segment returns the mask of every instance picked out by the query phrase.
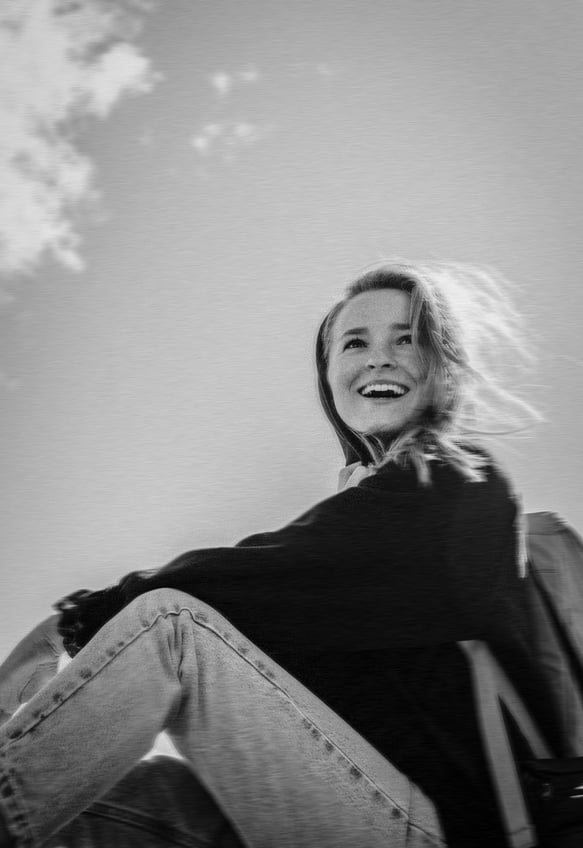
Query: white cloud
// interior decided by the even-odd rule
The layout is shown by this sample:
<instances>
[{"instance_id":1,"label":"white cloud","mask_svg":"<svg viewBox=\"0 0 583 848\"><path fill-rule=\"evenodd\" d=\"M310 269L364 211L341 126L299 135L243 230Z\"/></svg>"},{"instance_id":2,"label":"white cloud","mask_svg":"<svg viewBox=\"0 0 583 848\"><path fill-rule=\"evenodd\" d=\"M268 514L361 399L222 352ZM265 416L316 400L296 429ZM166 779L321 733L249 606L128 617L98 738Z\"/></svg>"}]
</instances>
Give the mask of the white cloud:
<instances>
[{"instance_id":1,"label":"white cloud","mask_svg":"<svg viewBox=\"0 0 583 848\"><path fill-rule=\"evenodd\" d=\"M210 140L203 135L197 135L193 136L190 143L199 153L204 154L208 152L210 144Z\"/></svg>"},{"instance_id":2,"label":"white cloud","mask_svg":"<svg viewBox=\"0 0 583 848\"><path fill-rule=\"evenodd\" d=\"M81 269L80 240L69 215L74 204L95 197L92 162L76 148L74 120L85 115L104 119L125 94L148 92L155 81L149 62L128 39L136 34L139 24L136 14L101 0L86 0L82 3L69 0L3 0L0 12L0 172L0 273L29 271L48 253L70 269ZM148 7L134 0L133 7L140 11Z\"/></svg>"},{"instance_id":3,"label":"white cloud","mask_svg":"<svg viewBox=\"0 0 583 848\"><path fill-rule=\"evenodd\" d=\"M264 139L274 128L272 124L257 124L246 121L228 121L220 123L207 123L194 135L190 139L190 144L200 155L205 156L215 155L227 162L232 162L243 148L248 147Z\"/></svg>"},{"instance_id":4,"label":"white cloud","mask_svg":"<svg viewBox=\"0 0 583 848\"><path fill-rule=\"evenodd\" d=\"M250 144L259 140L265 136L267 132L267 127L247 122L238 122L233 125L232 132L233 137L238 143Z\"/></svg>"},{"instance_id":5,"label":"white cloud","mask_svg":"<svg viewBox=\"0 0 583 848\"><path fill-rule=\"evenodd\" d=\"M250 68L237 72L236 75L237 79L245 83L253 83L257 82L260 78L260 74L258 70L254 68Z\"/></svg>"},{"instance_id":6,"label":"white cloud","mask_svg":"<svg viewBox=\"0 0 583 848\"><path fill-rule=\"evenodd\" d=\"M210 83L217 93L220 98L224 97L236 86L240 84L252 84L257 82L260 78L260 72L255 68L247 68L230 73L223 70L215 72L208 77Z\"/></svg>"},{"instance_id":7,"label":"white cloud","mask_svg":"<svg viewBox=\"0 0 583 848\"><path fill-rule=\"evenodd\" d=\"M206 124L199 133L193 136L190 141L191 145L201 154L205 155L211 152L211 147L214 141L224 134L224 128L221 124L213 123L211 124Z\"/></svg>"},{"instance_id":8,"label":"white cloud","mask_svg":"<svg viewBox=\"0 0 583 848\"><path fill-rule=\"evenodd\" d=\"M220 96L223 96L227 94L231 88L233 83L232 77L227 73L223 71L212 74L210 77L210 82Z\"/></svg>"},{"instance_id":9,"label":"white cloud","mask_svg":"<svg viewBox=\"0 0 583 848\"><path fill-rule=\"evenodd\" d=\"M123 91L129 89L136 93L150 91L152 79L148 72L148 61L137 53L135 47L127 43L118 43L113 46L95 62L87 76L90 111L102 118L106 117L119 98Z\"/></svg>"},{"instance_id":10,"label":"white cloud","mask_svg":"<svg viewBox=\"0 0 583 848\"><path fill-rule=\"evenodd\" d=\"M223 131L223 127L221 124L213 123L208 123L203 128L203 132L210 138L215 138L221 135Z\"/></svg>"}]
</instances>

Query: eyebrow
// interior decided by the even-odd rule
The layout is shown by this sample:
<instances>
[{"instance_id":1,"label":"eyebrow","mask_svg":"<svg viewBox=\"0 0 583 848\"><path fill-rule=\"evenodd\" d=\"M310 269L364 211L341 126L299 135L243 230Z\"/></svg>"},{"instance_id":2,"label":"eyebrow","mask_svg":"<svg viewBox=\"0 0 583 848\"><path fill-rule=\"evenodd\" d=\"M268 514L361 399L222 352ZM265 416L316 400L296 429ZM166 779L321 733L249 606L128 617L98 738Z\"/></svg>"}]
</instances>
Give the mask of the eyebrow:
<instances>
[{"instance_id":1,"label":"eyebrow","mask_svg":"<svg viewBox=\"0 0 583 848\"><path fill-rule=\"evenodd\" d=\"M339 337L341 338L350 335L359 335L364 334L369 331L367 327L356 327L358 328L353 328L346 331ZM395 323L390 325L392 329L397 330L410 330L412 325L404 323Z\"/></svg>"}]
</instances>

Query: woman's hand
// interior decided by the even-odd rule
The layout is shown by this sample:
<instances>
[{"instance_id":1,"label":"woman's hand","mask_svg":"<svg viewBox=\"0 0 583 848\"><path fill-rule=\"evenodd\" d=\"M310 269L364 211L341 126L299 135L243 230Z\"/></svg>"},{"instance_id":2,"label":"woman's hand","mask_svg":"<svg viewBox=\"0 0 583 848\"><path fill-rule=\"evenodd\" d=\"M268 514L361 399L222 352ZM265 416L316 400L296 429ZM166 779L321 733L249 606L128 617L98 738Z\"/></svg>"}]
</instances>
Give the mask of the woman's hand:
<instances>
[{"instance_id":1,"label":"woman's hand","mask_svg":"<svg viewBox=\"0 0 583 848\"><path fill-rule=\"evenodd\" d=\"M63 642L57 628L60 615L56 614L44 620L19 642L0 667L0 723L5 722L24 703L29 700L57 673L59 657L63 651Z\"/></svg>"},{"instance_id":2,"label":"woman's hand","mask_svg":"<svg viewBox=\"0 0 583 848\"><path fill-rule=\"evenodd\" d=\"M119 586L113 586L102 590L94 591L82 589L71 594L52 605L60 614L58 618L58 631L65 651L73 658L91 639L96 633L108 620L119 612L125 604L124 598Z\"/></svg>"}]
</instances>

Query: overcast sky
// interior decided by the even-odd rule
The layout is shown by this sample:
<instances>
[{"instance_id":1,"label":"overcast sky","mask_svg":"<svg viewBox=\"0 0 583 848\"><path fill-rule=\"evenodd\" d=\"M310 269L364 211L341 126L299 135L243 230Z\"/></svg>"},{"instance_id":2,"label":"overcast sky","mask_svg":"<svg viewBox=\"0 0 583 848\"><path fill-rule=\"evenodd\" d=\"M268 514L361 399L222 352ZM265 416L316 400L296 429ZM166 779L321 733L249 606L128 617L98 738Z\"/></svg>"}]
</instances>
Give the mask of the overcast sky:
<instances>
[{"instance_id":1,"label":"overcast sky","mask_svg":"<svg viewBox=\"0 0 583 848\"><path fill-rule=\"evenodd\" d=\"M390 0L168 0L161 2L3 0L0 16L0 267L1 275L0 393L3 412L0 657L65 593L82 587L100 588L131 570L160 565L185 549L233 543L246 534L283 524L334 491L342 454L317 405L312 348L318 321L356 271L386 255L488 263L525 287L523 304L542 359L530 397L543 405L549 421L528 441L500 453L531 510L554 510L583 530L581 426L582 344L582 124L583 4L577 0Z\"/></svg>"}]
</instances>

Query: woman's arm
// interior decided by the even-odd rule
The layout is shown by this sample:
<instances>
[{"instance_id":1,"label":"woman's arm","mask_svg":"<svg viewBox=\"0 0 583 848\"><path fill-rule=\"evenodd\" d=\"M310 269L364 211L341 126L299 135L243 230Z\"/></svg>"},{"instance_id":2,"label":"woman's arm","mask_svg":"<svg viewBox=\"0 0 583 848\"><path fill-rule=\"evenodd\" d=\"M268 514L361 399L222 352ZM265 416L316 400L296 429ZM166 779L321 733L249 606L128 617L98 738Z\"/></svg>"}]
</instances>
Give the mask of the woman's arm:
<instances>
[{"instance_id":1,"label":"woman's arm","mask_svg":"<svg viewBox=\"0 0 583 848\"><path fill-rule=\"evenodd\" d=\"M0 723L6 721L21 705L27 701L57 673L59 657L63 651L62 639L57 630L59 616L55 614L40 623L18 643L0 667Z\"/></svg>"},{"instance_id":2,"label":"woman's arm","mask_svg":"<svg viewBox=\"0 0 583 848\"><path fill-rule=\"evenodd\" d=\"M322 502L280 530L251 536L233 547L189 551L161 569L127 575L118 585L96 593L80 594L62 616L61 633L71 634L68 644L79 650L111 616L141 593L163 587L183 590L214 607L267 653L274 655L278 650L310 651L315 644L320 649L353 651L391 647L411 647L483 637L490 625L492 601L515 576L513 523L516 510L503 479L494 473L487 483L467 483L449 469L436 470L434 488L420 489L413 474L379 474ZM462 544L450 551L451 522L461 513ZM479 568L473 567L479 551Z\"/></svg>"}]
</instances>

